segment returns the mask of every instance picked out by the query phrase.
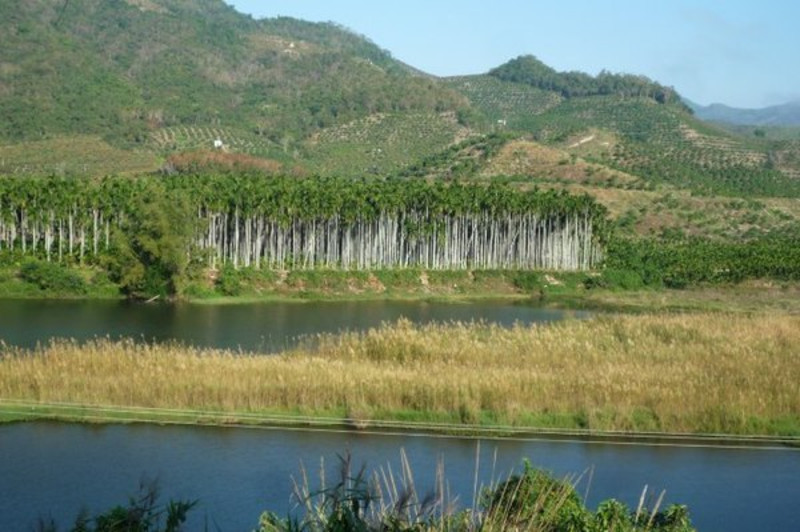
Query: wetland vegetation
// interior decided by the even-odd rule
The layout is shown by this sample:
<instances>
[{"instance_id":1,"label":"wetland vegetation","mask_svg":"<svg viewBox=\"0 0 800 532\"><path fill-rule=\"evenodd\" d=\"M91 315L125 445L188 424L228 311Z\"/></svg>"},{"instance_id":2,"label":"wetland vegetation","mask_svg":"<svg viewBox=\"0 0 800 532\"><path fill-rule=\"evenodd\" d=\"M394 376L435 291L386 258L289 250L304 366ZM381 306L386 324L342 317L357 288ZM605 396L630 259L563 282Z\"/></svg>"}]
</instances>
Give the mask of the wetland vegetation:
<instances>
[{"instance_id":1,"label":"wetland vegetation","mask_svg":"<svg viewBox=\"0 0 800 532\"><path fill-rule=\"evenodd\" d=\"M233 421L255 415L315 416L354 426L368 426L372 419L450 425L503 426L633 432L640 431L777 435L797 437L800 433L796 387L800 373L796 349L800 342L800 322L796 316L711 313L676 315L607 316L542 326L504 328L481 324L413 325L405 321L360 333L320 336L314 344L276 355L101 340L80 345L65 340L29 350L5 348L0 361L0 396L42 405L41 414L54 413L45 405L63 403L172 410L183 419ZM80 409L54 416L82 418Z\"/></svg>"}]
</instances>

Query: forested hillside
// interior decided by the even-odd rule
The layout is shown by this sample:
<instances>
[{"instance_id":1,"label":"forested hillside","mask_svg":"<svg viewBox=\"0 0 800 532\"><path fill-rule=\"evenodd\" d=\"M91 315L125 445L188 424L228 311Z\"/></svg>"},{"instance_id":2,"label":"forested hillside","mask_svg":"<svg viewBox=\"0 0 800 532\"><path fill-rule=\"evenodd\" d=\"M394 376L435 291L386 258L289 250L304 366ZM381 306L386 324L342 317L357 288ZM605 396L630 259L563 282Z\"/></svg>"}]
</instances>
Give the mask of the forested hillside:
<instances>
[{"instance_id":1,"label":"forested hillside","mask_svg":"<svg viewBox=\"0 0 800 532\"><path fill-rule=\"evenodd\" d=\"M494 69L488 75L451 78L448 84L461 92L486 115L495 128L528 134L531 139L548 146L566 150L573 159L577 157L638 177L652 184L664 184L706 195L799 197L800 193L798 155L800 144L783 139L775 141L754 135L741 135L706 123L696 118L674 89L663 86L644 77L603 72L594 77L580 72L558 72L531 56L522 56Z\"/></svg>"},{"instance_id":2,"label":"forested hillside","mask_svg":"<svg viewBox=\"0 0 800 532\"><path fill-rule=\"evenodd\" d=\"M0 72L0 138L6 141L41 140L63 135L99 135L114 145L165 150L182 147L180 138L165 146L162 139L175 137L176 128L190 138L211 126L224 143L232 145L237 138L257 136L251 150L262 155L290 153L300 140L321 129L380 112L451 112L466 104L464 97L418 76L371 42L332 24L316 24L285 18L256 21L217 0L116 0L75 0L67 2L33 1L0 3L0 46L4 50Z\"/></svg>"},{"instance_id":3,"label":"forested hillside","mask_svg":"<svg viewBox=\"0 0 800 532\"><path fill-rule=\"evenodd\" d=\"M299 177L388 177L506 181L524 189L535 185L591 194L604 204L624 231L641 234L676 232L738 239L800 226L800 138L795 130L771 128L725 128L698 120L675 89L634 74L559 72L532 56L520 56L482 75L435 78L402 63L368 39L331 23L313 23L287 18L256 20L216 0L34 0L0 5L0 175L100 177L113 174L248 172ZM723 207L734 203L749 206L743 210Z\"/></svg>"}]
</instances>

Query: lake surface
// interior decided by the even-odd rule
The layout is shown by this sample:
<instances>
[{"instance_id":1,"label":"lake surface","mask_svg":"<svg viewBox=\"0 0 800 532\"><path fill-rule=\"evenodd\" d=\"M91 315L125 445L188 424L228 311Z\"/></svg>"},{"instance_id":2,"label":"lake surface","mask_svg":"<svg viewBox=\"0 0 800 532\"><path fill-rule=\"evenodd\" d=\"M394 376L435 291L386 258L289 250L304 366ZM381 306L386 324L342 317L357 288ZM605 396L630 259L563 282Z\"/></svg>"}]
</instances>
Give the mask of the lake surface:
<instances>
[{"instance_id":1,"label":"lake surface","mask_svg":"<svg viewBox=\"0 0 800 532\"><path fill-rule=\"evenodd\" d=\"M317 486L319 460L324 457L329 479L336 478L337 455L351 450L356 466L380 467L390 465L399 472L400 448L408 454L419 492L424 494L432 489L437 461L442 458L451 492L459 497L461 507L471 506L475 471L476 441L468 439L405 435L379 435L258 429L139 426L92 426L37 422L0 426L0 530L30 530L38 517L52 517L65 529L83 506L95 513L126 502L143 479L157 479L164 499L199 499L199 505L192 511L188 530L202 529L208 522L210 530L243 531L255 529L260 513L267 509L284 516L291 508L292 476L299 479L301 461L310 472L312 489ZM593 507L600 501L614 496L635 508L643 487L648 484L653 500L666 489L665 503L689 504L694 525L701 531L796 531L800 516L800 451L788 450L639 446L572 442L483 440L480 446L479 482L485 484L521 466L523 458L560 476L582 473L592 467L591 484L584 480L578 487L582 494L588 489L588 504Z\"/></svg>"},{"instance_id":2,"label":"lake surface","mask_svg":"<svg viewBox=\"0 0 800 532\"><path fill-rule=\"evenodd\" d=\"M437 461L443 459L451 491L460 497L462 506L471 506L475 469L476 441L468 439L259 429L139 426L85 426L42 422L0 426L0 531L31 530L38 517L52 517L65 529L84 505L96 513L134 496L141 479L158 479L164 499L200 499L188 529L243 531L255 528L260 512L270 509L284 516L291 508L292 476L298 477L301 461L313 472L323 457L332 477L338 454L351 450L356 463L378 468L390 464L398 471L401 448L407 452L421 493L432 487ZM502 301L483 301L460 304L412 301L290 302L232 305L148 305L114 301L0 301L0 341L28 348L56 337L71 337L81 341L97 337L131 337L148 341L177 341L199 346L278 351L314 334L347 330L363 330L405 318L417 323L482 320L506 326L584 317L587 313L540 309L530 304ZM687 503L699 531L797 530L800 514L800 451L786 450L640 446L575 442L504 440L481 443L479 481L485 484L519 466L525 457L560 476L583 473L592 467L591 483L583 482L579 491L587 490L589 506L615 496L635 508L643 487L648 484L654 500L663 489L667 492L665 503ZM492 473L494 452L498 457Z\"/></svg>"},{"instance_id":3,"label":"lake surface","mask_svg":"<svg viewBox=\"0 0 800 532\"><path fill-rule=\"evenodd\" d=\"M148 341L176 341L197 346L266 351L277 351L294 345L304 337L321 333L333 333L345 330L364 330L403 318L419 323L479 320L509 326L517 322L525 324L558 320L567 317L586 317L588 313L543 309L524 302L500 301L479 301L467 303L454 303L413 301L277 302L226 305L168 304L148 304L119 301L80 301L0 300L0 340L10 345L33 347L39 342L45 343L52 338L73 338L81 341L98 337L131 337Z\"/></svg>"}]
</instances>

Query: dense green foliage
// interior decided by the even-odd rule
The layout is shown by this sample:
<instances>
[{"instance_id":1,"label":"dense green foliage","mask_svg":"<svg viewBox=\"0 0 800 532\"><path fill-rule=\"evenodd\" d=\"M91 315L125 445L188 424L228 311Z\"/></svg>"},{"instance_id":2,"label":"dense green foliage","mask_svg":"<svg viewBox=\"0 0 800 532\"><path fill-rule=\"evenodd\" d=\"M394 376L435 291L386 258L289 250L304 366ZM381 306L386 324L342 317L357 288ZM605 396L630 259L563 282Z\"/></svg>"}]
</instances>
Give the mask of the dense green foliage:
<instances>
[{"instance_id":1,"label":"dense green foliage","mask_svg":"<svg viewBox=\"0 0 800 532\"><path fill-rule=\"evenodd\" d=\"M125 294L132 296L170 296L181 292L181 283L187 270L195 228L195 220L184 195L169 191L158 182L146 190L132 197L130 204L113 231L110 252L103 255L101 261Z\"/></svg>"},{"instance_id":2,"label":"dense green foliage","mask_svg":"<svg viewBox=\"0 0 800 532\"><path fill-rule=\"evenodd\" d=\"M63 134L100 134L117 144L144 146L150 135L167 126L226 126L233 136L257 134L279 151L288 150L313 131L381 111L454 111L466 103L454 92L418 76L368 40L329 23L316 24L285 18L256 21L218 0L155 0L145 3L121 1L87 0L79 2L50 2L35 0L18 5L4 2L0 8L0 45L4 52L0 95L0 138L12 140L41 139Z\"/></svg>"},{"instance_id":3,"label":"dense green foliage","mask_svg":"<svg viewBox=\"0 0 800 532\"><path fill-rule=\"evenodd\" d=\"M368 531L404 532L434 530L453 532L468 532L518 530L532 530L544 532L632 532L636 530L649 530L653 532L690 532L694 530L686 506L673 505L662 511L640 507L632 512L623 502L613 499L602 502L595 513L587 508L571 482L559 480L547 473L532 467L527 461L523 472L485 490L477 507L457 512L439 489L421 498L410 480L403 474L403 491L392 485L383 486L380 479L371 480L363 469L353 475L347 456L341 469L341 478L333 485L312 493L305 485L296 495L303 513L283 519L270 512L261 516L258 532L284 532L310 530L321 532Z\"/></svg>"},{"instance_id":4,"label":"dense green foliage","mask_svg":"<svg viewBox=\"0 0 800 532\"><path fill-rule=\"evenodd\" d=\"M257 532L419 532L436 530L443 532L486 532L506 530L534 530L544 532L633 532L640 529L658 532L694 532L686 506L673 505L662 511L641 506L634 512L616 498L602 502L594 512L587 508L570 481L557 479L548 473L534 468L526 461L522 472L484 490L479 504L473 509L459 510L443 491L444 478L434 492L423 497L418 494L406 462L402 471L389 483L369 476L365 467L353 473L351 456L347 453L340 460L339 474L330 484L312 492L307 483L294 486L299 510L285 519L267 511L259 517ZM140 488L140 493L125 505L120 505L94 516L81 512L69 532L176 532L183 530L189 513L199 501L172 501L159 506L157 489L153 485ZM58 532L57 523L40 521L39 532Z\"/></svg>"},{"instance_id":5,"label":"dense green foliage","mask_svg":"<svg viewBox=\"0 0 800 532\"><path fill-rule=\"evenodd\" d=\"M57 264L33 259L29 259L24 262L20 269L20 276L22 280L35 285L40 289L50 294L58 295L60 294L81 295L86 293L86 285L84 279L79 275L73 271L65 269Z\"/></svg>"},{"instance_id":6,"label":"dense green foliage","mask_svg":"<svg viewBox=\"0 0 800 532\"><path fill-rule=\"evenodd\" d=\"M198 501L170 501L163 505L159 504L159 492L154 482L148 485L143 484L135 497L131 497L126 505L118 505L92 517L86 510L80 512L73 525L69 528L69 532L179 532L184 529L184 525L191 510L196 506ZM36 532L58 532L60 527L51 519L48 521L40 520Z\"/></svg>"},{"instance_id":7,"label":"dense green foliage","mask_svg":"<svg viewBox=\"0 0 800 532\"><path fill-rule=\"evenodd\" d=\"M537 88L558 93L565 98L608 95L627 97L643 97L650 98L660 103L673 103L680 102L680 98L674 90L658 84L645 77L622 74L614 74L604 71L595 77L582 72L558 72L531 55L518 57L490 71L488 74L502 80L527 84Z\"/></svg>"},{"instance_id":8,"label":"dense green foliage","mask_svg":"<svg viewBox=\"0 0 800 532\"><path fill-rule=\"evenodd\" d=\"M625 532L643 529L655 531L688 532L692 530L687 507L674 504L662 512L651 512L645 507L632 511L622 502L612 499L600 503L596 512L592 512L587 509L573 485L534 468L526 460L523 473L512 476L484 495L484 504L489 521L497 530L518 529L531 529L558 532L605 532L610 531Z\"/></svg>"},{"instance_id":9,"label":"dense green foliage","mask_svg":"<svg viewBox=\"0 0 800 532\"><path fill-rule=\"evenodd\" d=\"M726 242L695 239L662 240L654 239L627 240L615 239L608 244L605 268L602 278L589 278L588 285L593 286L601 285L630 289L639 288L643 286L665 286L671 288L681 288L701 283L734 283L749 279L771 279L787 281L800 281L800 240L796 235L782 238L765 238L743 242Z\"/></svg>"},{"instance_id":10,"label":"dense green foliage","mask_svg":"<svg viewBox=\"0 0 800 532\"><path fill-rule=\"evenodd\" d=\"M574 196L561 192L532 190L524 193L499 184L430 183L420 180L362 180L273 178L255 175L181 175L165 177L85 179L43 178L0 178L0 251L52 261L102 264L126 294L139 296L179 294L180 281L192 261L197 264L302 269L324 268L373 269L421 266L434 269L515 268L585 269L598 262L606 225L604 209L587 196Z\"/></svg>"}]
</instances>

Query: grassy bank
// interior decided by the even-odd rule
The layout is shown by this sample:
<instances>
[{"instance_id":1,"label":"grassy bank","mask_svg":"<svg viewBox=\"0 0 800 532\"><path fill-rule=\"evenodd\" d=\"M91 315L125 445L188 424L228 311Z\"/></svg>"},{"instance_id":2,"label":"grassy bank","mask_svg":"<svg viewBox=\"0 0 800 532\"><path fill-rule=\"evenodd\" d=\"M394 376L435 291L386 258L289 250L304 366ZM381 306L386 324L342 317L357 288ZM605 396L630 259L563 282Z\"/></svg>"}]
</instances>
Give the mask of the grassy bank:
<instances>
[{"instance_id":1,"label":"grassy bank","mask_svg":"<svg viewBox=\"0 0 800 532\"><path fill-rule=\"evenodd\" d=\"M193 410L198 420L204 411L223 413L230 422L250 414L322 415L349 419L359 427L380 420L605 430L800 436L800 356L800 316L770 315L697 314L607 317L509 329L481 325L415 326L405 322L364 333L321 337L317 345L270 357L176 346L152 346L102 340L82 346L60 342L28 352L6 349L0 360L0 396L4 399ZM63 417L81 417L79 411Z\"/></svg>"},{"instance_id":2,"label":"grassy bank","mask_svg":"<svg viewBox=\"0 0 800 532\"><path fill-rule=\"evenodd\" d=\"M219 270L198 269L184 283L181 299L207 304L228 304L276 301L333 300L420 300L467 301L481 299L529 299L542 306L609 311L643 312L684 311L734 311L738 312L771 311L800 314L800 283L794 281L748 280L737 283L703 283L680 289L631 283L631 276L617 270L594 272L561 272L506 270L476 270L456 271L428 270L416 268L368 271L308 270L284 271L227 268ZM103 299L122 297L120 287L111 282L106 272L97 267L76 265L66 266L41 261L22 260L0 262L0 298L52 299L57 298Z\"/></svg>"},{"instance_id":3,"label":"grassy bank","mask_svg":"<svg viewBox=\"0 0 800 532\"><path fill-rule=\"evenodd\" d=\"M4 262L0 261L0 299L57 299L61 298L78 299L112 299L120 297L119 287L110 281L107 274L100 268L88 266L75 266L67 267L53 263L30 260L26 261Z\"/></svg>"},{"instance_id":4,"label":"grassy bank","mask_svg":"<svg viewBox=\"0 0 800 532\"><path fill-rule=\"evenodd\" d=\"M195 276L186 286L186 295L196 301L227 301L269 299L408 299L437 298L528 297L560 292L578 290L586 278L586 273L540 272L517 270L432 270L413 268L365 271L313 270L282 271L226 268L221 270L209 271L201 276Z\"/></svg>"}]
</instances>

